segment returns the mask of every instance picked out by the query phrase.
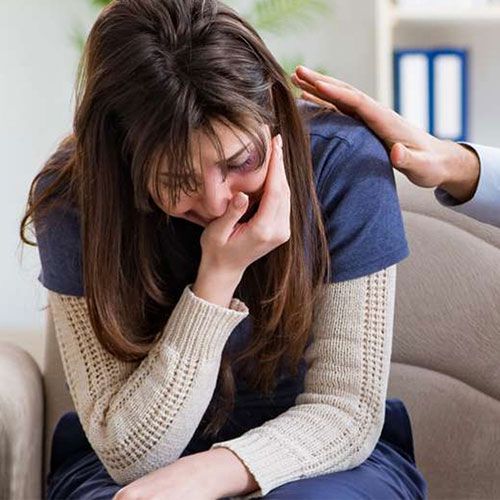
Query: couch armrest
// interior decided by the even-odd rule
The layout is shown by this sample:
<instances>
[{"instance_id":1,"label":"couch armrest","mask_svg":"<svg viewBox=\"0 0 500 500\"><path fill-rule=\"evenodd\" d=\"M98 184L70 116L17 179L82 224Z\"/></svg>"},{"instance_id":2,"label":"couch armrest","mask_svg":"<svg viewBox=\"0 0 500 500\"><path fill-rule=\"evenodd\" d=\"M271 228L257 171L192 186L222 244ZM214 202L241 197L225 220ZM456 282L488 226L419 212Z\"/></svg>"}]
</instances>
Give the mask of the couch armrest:
<instances>
[{"instance_id":1,"label":"couch armrest","mask_svg":"<svg viewBox=\"0 0 500 500\"><path fill-rule=\"evenodd\" d=\"M9 500L26 499L40 499L42 494L42 471L43 402L44 402L42 377L39 367L31 356L21 348L8 342L0 342L0 498Z\"/></svg>"}]
</instances>

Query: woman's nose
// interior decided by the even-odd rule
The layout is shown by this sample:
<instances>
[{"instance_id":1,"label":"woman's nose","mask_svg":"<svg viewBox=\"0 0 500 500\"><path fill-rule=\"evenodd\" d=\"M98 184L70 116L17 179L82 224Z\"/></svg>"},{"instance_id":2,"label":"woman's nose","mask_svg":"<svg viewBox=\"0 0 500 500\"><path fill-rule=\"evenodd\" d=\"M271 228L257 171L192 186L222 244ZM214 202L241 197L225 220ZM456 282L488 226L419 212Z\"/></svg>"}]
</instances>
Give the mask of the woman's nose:
<instances>
[{"instance_id":1,"label":"woman's nose","mask_svg":"<svg viewBox=\"0 0 500 500\"><path fill-rule=\"evenodd\" d=\"M211 219L220 217L225 213L228 204L233 197L230 183L228 179L223 179L222 174L211 172L205 178L204 186L201 191L200 201L202 214L205 218Z\"/></svg>"}]
</instances>

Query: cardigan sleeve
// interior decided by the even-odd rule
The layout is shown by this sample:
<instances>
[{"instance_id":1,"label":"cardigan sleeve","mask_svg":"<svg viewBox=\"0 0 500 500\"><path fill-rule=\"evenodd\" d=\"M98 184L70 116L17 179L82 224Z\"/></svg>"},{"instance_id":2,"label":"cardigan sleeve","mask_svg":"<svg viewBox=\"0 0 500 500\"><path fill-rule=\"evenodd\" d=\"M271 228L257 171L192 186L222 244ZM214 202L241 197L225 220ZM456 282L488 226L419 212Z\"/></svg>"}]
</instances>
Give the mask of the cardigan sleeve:
<instances>
[{"instance_id":1,"label":"cardigan sleeve","mask_svg":"<svg viewBox=\"0 0 500 500\"><path fill-rule=\"evenodd\" d=\"M233 297L228 309L195 296L189 284L184 290L157 342L141 362L122 362L102 347L91 325L85 298L49 291L49 306L52 314L63 367L71 396L86 436L111 477L119 484L127 484L179 458L199 424L214 392L223 348L231 332L249 313L247 305Z\"/></svg>"},{"instance_id":2,"label":"cardigan sleeve","mask_svg":"<svg viewBox=\"0 0 500 500\"><path fill-rule=\"evenodd\" d=\"M317 303L312 328L313 339L305 352L307 367L303 392L296 398L295 405L277 417L233 439L213 444L212 448L225 447L233 451L253 475L260 488L240 498L253 498L265 495L275 488L288 482L353 468L365 461L375 448L382 431L385 415L385 405L391 356L396 267L390 267L360 278L337 283L326 284L322 299Z\"/></svg>"}]
</instances>

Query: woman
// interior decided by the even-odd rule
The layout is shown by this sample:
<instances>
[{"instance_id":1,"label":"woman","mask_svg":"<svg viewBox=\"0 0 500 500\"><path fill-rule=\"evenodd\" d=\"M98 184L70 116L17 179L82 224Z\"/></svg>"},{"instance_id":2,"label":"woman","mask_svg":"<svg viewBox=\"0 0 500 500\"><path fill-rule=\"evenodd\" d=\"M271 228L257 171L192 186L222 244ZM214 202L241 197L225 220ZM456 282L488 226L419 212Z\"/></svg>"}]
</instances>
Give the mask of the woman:
<instances>
[{"instance_id":1,"label":"woman","mask_svg":"<svg viewBox=\"0 0 500 500\"><path fill-rule=\"evenodd\" d=\"M415 465L410 420L401 400L386 400L390 361L396 264L408 254L392 172L384 148L367 129L350 119L293 98L282 70L253 29L232 10L216 0L117 0L102 12L90 33L83 60L73 134L67 138L33 181L22 231L33 220L43 269L39 278L47 290L67 382L76 410L63 415L54 431L48 487L48 498L216 498L234 496L281 498L425 498L427 484Z\"/></svg>"}]
</instances>

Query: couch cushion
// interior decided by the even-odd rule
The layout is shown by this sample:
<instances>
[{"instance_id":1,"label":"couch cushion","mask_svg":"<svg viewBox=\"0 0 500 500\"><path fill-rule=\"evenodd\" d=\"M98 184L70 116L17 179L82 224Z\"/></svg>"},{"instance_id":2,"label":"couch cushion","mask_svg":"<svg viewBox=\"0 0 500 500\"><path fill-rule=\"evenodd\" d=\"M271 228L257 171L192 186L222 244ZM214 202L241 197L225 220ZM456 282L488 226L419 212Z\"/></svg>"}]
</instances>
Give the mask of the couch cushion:
<instances>
[{"instance_id":1,"label":"couch cushion","mask_svg":"<svg viewBox=\"0 0 500 500\"><path fill-rule=\"evenodd\" d=\"M33 499L39 497L42 479L42 449L43 441L42 437L43 421L43 392L42 377L39 367L32 357L23 349L8 342L0 342L0 499Z\"/></svg>"},{"instance_id":2,"label":"couch cushion","mask_svg":"<svg viewBox=\"0 0 500 500\"><path fill-rule=\"evenodd\" d=\"M428 480L430 499L492 499L500 489L500 370L500 230L478 222L440 206L435 199L432 191L416 188L400 175L396 175L410 247L410 257L398 266L398 274L392 366L388 392L391 397L400 397L408 406L413 423L417 463Z\"/></svg>"}]
</instances>

